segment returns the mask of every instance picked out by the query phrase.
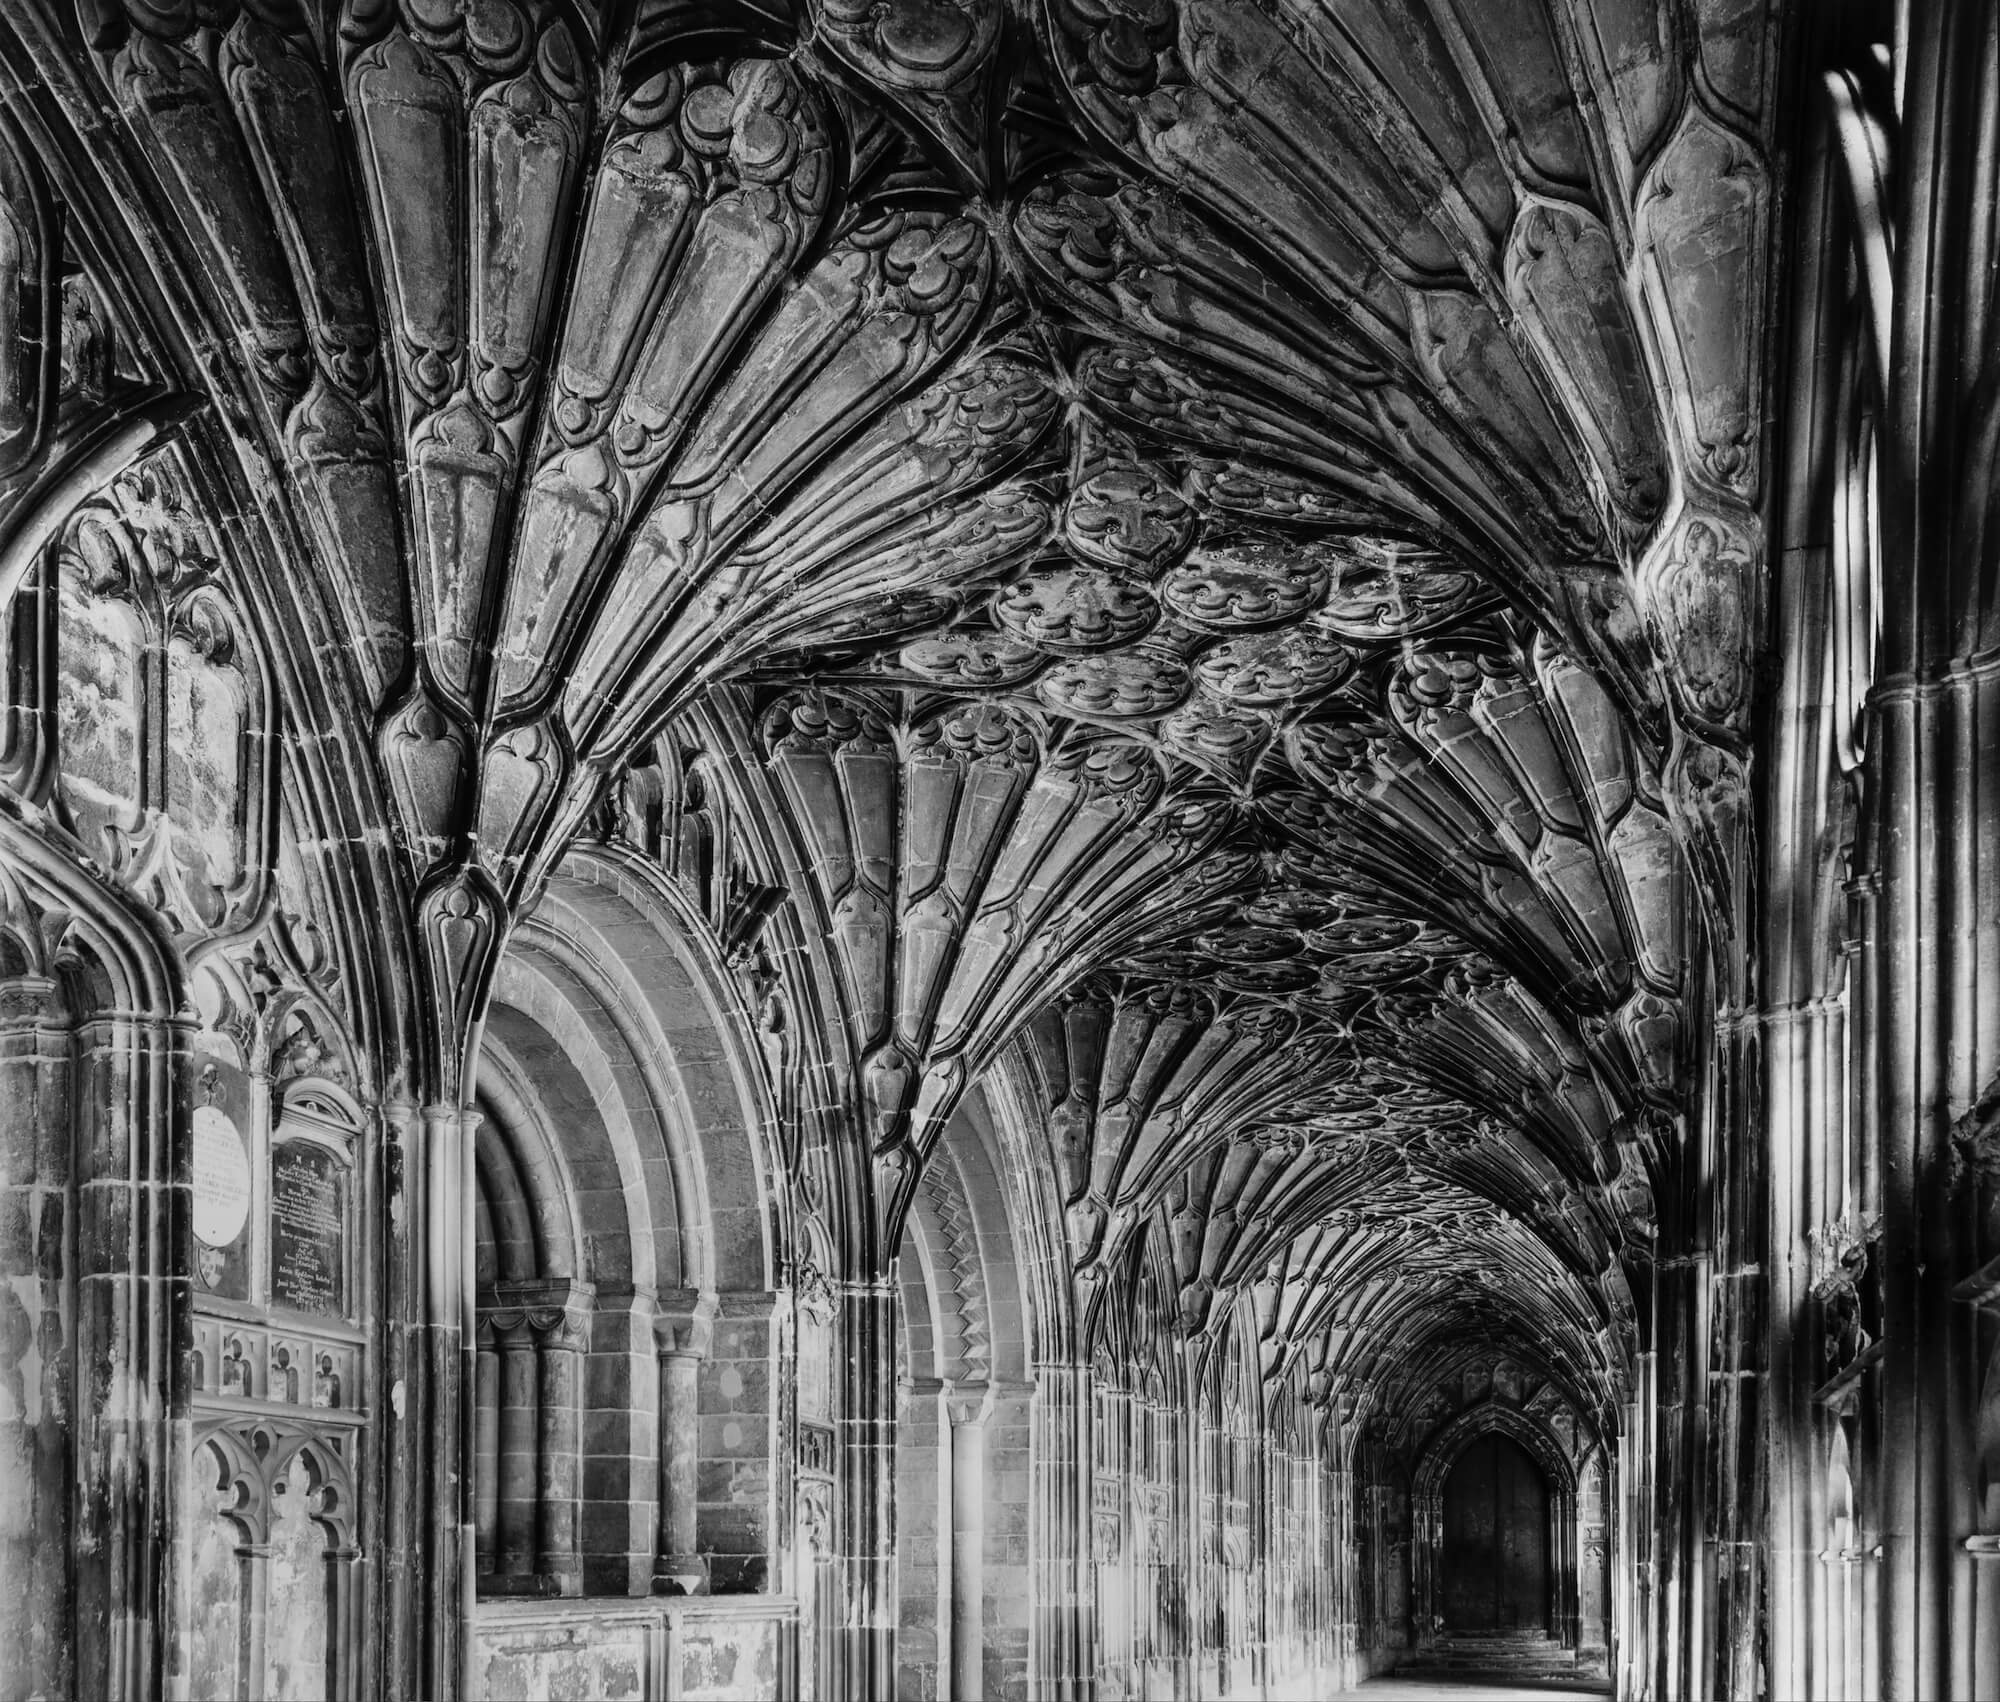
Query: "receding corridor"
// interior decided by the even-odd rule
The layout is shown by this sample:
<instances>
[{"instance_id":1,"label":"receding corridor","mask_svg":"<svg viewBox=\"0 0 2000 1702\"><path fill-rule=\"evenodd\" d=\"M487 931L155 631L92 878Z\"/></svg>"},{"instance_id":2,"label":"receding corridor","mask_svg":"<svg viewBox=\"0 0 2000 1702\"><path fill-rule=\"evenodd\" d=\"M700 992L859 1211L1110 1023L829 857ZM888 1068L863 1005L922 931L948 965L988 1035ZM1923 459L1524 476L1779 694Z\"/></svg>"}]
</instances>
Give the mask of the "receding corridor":
<instances>
[{"instance_id":1,"label":"receding corridor","mask_svg":"<svg viewBox=\"0 0 2000 1702\"><path fill-rule=\"evenodd\" d=\"M1115 1702L1598 1695L1634 1702L1996 1702L2000 1662L2000 0L0 0L0 1702Z\"/></svg>"}]
</instances>

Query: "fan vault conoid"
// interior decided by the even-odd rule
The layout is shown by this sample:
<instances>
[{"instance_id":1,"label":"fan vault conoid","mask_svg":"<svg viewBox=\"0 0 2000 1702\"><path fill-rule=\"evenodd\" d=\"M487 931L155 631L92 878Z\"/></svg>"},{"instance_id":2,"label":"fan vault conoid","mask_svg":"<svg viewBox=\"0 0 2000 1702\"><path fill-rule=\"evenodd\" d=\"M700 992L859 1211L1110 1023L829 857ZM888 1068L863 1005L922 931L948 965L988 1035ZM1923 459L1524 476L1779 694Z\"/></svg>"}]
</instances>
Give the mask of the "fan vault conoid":
<instances>
[{"instance_id":1,"label":"fan vault conoid","mask_svg":"<svg viewBox=\"0 0 2000 1702\"><path fill-rule=\"evenodd\" d=\"M1634 1696L1988 1696L2000 1689L2000 1374L1988 1373L1999 1305L2000 905L1994 890L1991 266L2000 11L1717 0L6 0L0 7L0 1341L10 1695L1192 1696L1334 1688L1433 1647L1449 1624L1444 1503L1453 1462L1494 1435L1544 1505L1546 1648Z\"/></svg>"}]
</instances>

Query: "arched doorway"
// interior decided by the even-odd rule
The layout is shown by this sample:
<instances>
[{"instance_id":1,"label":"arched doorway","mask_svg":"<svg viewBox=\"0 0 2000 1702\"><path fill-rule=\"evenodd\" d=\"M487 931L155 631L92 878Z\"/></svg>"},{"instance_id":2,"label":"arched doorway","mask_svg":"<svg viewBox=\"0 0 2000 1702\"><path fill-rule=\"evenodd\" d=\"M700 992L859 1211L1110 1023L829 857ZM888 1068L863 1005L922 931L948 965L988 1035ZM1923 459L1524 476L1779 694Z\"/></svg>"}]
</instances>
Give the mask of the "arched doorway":
<instances>
[{"instance_id":1,"label":"arched doorway","mask_svg":"<svg viewBox=\"0 0 2000 1702\"><path fill-rule=\"evenodd\" d=\"M1471 1633L1550 1629L1552 1582L1550 1547L1550 1487L1541 1469L1524 1449L1505 1435L1490 1432L1469 1443L1454 1462L1444 1486L1440 1605L1446 1632Z\"/></svg>"}]
</instances>

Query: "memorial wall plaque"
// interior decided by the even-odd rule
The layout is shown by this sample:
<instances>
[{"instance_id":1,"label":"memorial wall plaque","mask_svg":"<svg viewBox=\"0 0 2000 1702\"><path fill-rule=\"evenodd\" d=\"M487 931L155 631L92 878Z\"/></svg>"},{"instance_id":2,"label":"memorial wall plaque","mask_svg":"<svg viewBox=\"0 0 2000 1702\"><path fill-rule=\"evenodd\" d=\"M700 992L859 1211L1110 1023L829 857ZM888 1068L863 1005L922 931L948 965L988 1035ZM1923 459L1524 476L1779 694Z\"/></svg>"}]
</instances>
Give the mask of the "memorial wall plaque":
<instances>
[{"instance_id":1,"label":"memorial wall plaque","mask_svg":"<svg viewBox=\"0 0 2000 1702\"><path fill-rule=\"evenodd\" d=\"M193 1113L191 1168L192 1224L195 1236L195 1271L201 1292L233 1299L249 1298L249 1223L253 1200L253 1171L245 1133L249 1110L248 1082L240 1070L220 1059L197 1056L199 1102Z\"/></svg>"},{"instance_id":2,"label":"memorial wall plaque","mask_svg":"<svg viewBox=\"0 0 2000 1702\"><path fill-rule=\"evenodd\" d=\"M345 1316L344 1168L336 1155L310 1142L286 1142L273 1147L271 1169L271 1302L301 1312L334 1317Z\"/></svg>"}]
</instances>

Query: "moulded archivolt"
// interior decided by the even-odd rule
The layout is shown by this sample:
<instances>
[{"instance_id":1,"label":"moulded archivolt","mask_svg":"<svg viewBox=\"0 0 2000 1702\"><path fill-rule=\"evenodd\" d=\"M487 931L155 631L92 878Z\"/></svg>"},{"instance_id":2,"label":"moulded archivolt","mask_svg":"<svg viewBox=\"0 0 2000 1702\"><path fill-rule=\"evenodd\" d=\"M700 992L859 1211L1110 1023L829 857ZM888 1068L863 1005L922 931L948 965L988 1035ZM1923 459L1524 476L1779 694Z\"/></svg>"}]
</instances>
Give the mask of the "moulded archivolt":
<instances>
[{"instance_id":1,"label":"moulded archivolt","mask_svg":"<svg viewBox=\"0 0 2000 1702\"><path fill-rule=\"evenodd\" d=\"M55 205L32 155L22 146L11 121L0 116L0 489L32 463L53 428L60 383L61 328L60 254Z\"/></svg>"}]
</instances>

